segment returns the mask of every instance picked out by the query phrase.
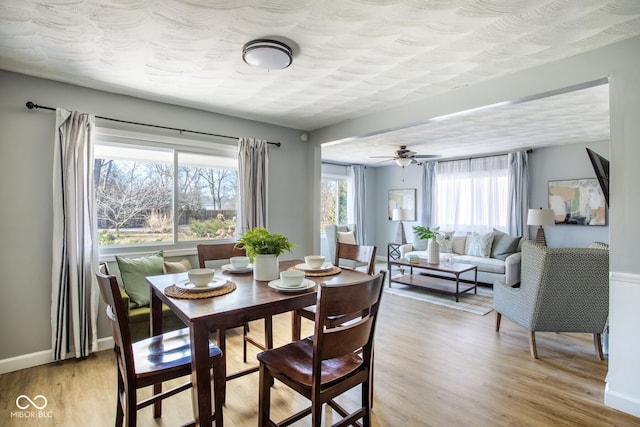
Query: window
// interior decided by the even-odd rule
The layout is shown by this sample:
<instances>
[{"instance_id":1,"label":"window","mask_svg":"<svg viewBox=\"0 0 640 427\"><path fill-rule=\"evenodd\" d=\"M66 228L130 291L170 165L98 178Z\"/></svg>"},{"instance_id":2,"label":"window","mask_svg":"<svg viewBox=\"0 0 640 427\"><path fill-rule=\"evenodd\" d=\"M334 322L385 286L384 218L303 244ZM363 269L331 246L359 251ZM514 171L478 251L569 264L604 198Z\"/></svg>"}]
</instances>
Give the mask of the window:
<instances>
[{"instance_id":1,"label":"window","mask_svg":"<svg viewBox=\"0 0 640 427\"><path fill-rule=\"evenodd\" d=\"M436 171L436 190L434 206L435 212L435 222L444 230L488 232L494 228L507 231L508 221L509 186L508 161L508 155L488 157L455 161L439 162Z\"/></svg>"},{"instance_id":2,"label":"window","mask_svg":"<svg viewBox=\"0 0 640 427\"><path fill-rule=\"evenodd\" d=\"M218 239L234 239L237 209L237 151L208 144L211 149L196 141L110 132L98 133L94 151L96 212L98 229L98 239L100 247L131 245L167 245L190 241Z\"/></svg>"},{"instance_id":3,"label":"window","mask_svg":"<svg viewBox=\"0 0 640 427\"><path fill-rule=\"evenodd\" d=\"M348 202L349 183L346 177L323 175L321 182L321 219L320 224L322 233L326 225L331 224L344 224L348 222Z\"/></svg>"},{"instance_id":4,"label":"window","mask_svg":"<svg viewBox=\"0 0 640 427\"><path fill-rule=\"evenodd\" d=\"M321 188L321 212L320 223L321 233L324 233L326 224L344 224L353 222L353 205L354 203L352 195L353 189L353 180L349 166L326 163L322 163Z\"/></svg>"}]
</instances>

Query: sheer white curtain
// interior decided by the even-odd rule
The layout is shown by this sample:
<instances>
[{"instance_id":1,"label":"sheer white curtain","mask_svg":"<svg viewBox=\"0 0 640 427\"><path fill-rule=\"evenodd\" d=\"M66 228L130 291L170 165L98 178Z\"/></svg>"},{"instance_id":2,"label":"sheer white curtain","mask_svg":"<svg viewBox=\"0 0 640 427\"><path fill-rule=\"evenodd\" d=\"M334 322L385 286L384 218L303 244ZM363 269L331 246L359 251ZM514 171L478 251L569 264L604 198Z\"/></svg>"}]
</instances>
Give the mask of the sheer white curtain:
<instances>
[{"instance_id":1,"label":"sheer white curtain","mask_svg":"<svg viewBox=\"0 0 640 427\"><path fill-rule=\"evenodd\" d=\"M438 162L436 169L435 189L432 224L440 226L442 230L488 232L494 228L507 231L508 223L509 180L508 173L508 155L487 157L443 162Z\"/></svg>"},{"instance_id":2,"label":"sheer white curtain","mask_svg":"<svg viewBox=\"0 0 640 427\"><path fill-rule=\"evenodd\" d=\"M93 208L94 203L93 162L94 116L87 114L57 109L53 173L53 227L52 246L53 250L52 275L52 304L51 315L53 360L60 360L70 357L82 358L97 350L97 318L98 296L95 274L98 250L95 230L96 224Z\"/></svg>"},{"instance_id":3,"label":"sheer white curtain","mask_svg":"<svg viewBox=\"0 0 640 427\"><path fill-rule=\"evenodd\" d=\"M521 236L527 239L529 238L529 227L526 226L526 216L528 212L529 204L529 191L530 181L528 163L528 155L526 151L510 153L508 158L509 168L509 195L510 193L508 216L508 234L515 236Z\"/></svg>"},{"instance_id":4,"label":"sheer white curtain","mask_svg":"<svg viewBox=\"0 0 640 427\"><path fill-rule=\"evenodd\" d=\"M365 187L365 166L361 165L350 165L350 178L351 182L350 188L354 191L348 191L350 201L348 210L349 214L349 222L356 224L356 234L361 244L366 245L367 241L365 231L366 188Z\"/></svg>"},{"instance_id":5,"label":"sheer white curtain","mask_svg":"<svg viewBox=\"0 0 640 427\"><path fill-rule=\"evenodd\" d=\"M251 138L239 138L239 178L238 182L239 190L239 212L237 224L237 233L242 234L249 230L258 227L266 227L267 219L267 184L268 156L267 141Z\"/></svg>"}]
</instances>

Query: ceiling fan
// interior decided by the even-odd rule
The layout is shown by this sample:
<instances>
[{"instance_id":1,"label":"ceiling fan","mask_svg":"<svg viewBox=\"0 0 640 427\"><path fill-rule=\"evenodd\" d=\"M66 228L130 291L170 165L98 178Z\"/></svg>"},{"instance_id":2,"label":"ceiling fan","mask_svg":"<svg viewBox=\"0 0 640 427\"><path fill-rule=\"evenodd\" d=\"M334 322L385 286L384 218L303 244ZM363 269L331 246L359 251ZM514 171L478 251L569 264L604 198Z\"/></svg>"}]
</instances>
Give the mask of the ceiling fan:
<instances>
[{"instance_id":1,"label":"ceiling fan","mask_svg":"<svg viewBox=\"0 0 640 427\"><path fill-rule=\"evenodd\" d=\"M396 151L394 156L372 156L369 158L385 158L390 160L394 160L397 165L403 168L411 164L416 164L419 162L415 159L426 159L442 157L440 155L418 154L411 150L407 149L407 146L403 145Z\"/></svg>"}]
</instances>

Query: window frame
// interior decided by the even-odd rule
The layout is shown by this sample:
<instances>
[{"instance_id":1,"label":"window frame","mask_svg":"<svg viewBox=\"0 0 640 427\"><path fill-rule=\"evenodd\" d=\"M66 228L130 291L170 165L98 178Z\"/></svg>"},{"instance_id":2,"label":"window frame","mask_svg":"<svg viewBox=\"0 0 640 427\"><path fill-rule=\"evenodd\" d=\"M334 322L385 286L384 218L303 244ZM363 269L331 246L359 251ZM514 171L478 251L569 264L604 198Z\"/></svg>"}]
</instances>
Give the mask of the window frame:
<instances>
[{"instance_id":1,"label":"window frame","mask_svg":"<svg viewBox=\"0 0 640 427\"><path fill-rule=\"evenodd\" d=\"M112 260L115 255L127 255L136 256L158 252L162 250L165 256L179 256L196 254L196 244L213 241L211 239L201 240L177 241L178 230L175 223L175 217L178 207L178 198L176 197L178 189L178 159L179 153L197 154L235 159L237 166L238 152L237 142L224 138L213 137L207 141L194 138L179 137L95 126L94 145L103 144L125 145L134 148L168 150L172 151L173 165L173 213L172 242L147 243L131 245L97 246L101 260ZM235 239L216 239L215 243L227 243L235 241ZM238 203L240 198L238 193ZM93 237L97 239L97 235Z\"/></svg>"}]
</instances>

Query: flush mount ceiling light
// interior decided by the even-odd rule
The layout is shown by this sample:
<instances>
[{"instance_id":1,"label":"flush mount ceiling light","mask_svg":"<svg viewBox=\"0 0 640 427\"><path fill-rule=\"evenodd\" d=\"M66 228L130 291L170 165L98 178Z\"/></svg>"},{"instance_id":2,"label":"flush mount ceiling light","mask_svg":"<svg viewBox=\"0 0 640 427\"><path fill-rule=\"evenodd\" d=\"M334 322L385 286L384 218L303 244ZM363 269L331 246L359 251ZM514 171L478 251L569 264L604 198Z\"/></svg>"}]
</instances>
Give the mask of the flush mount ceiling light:
<instances>
[{"instance_id":1,"label":"flush mount ceiling light","mask_svg":"<svg viewBox=\"0 0 640 427\"><path fill-rule=\"evenodd\" d=\"M288 67L292 62L292 51L290 47L283 43L278 41L266 39L258 39L246 43L243 48L243 60L249 65L268 70L283 69Z\"/></svg>"}]
</instances>

